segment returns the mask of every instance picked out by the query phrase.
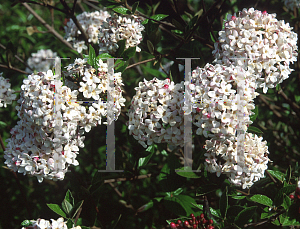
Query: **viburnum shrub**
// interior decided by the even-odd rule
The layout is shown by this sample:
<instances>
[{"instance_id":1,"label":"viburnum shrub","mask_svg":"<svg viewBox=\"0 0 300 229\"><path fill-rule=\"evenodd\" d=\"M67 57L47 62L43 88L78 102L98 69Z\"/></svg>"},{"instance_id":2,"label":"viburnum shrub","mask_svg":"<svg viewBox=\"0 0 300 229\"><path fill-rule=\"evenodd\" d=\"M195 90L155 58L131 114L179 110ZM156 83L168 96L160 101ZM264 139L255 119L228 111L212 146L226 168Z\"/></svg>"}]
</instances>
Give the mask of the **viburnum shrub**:
<instances>
[{"instance_id":1,"label":"viburnum shrub","mask_svg":"<svg viewBox=\"0 0 300 229\"><path fill-rule=\"evenodd\" d=\"M37 1L6 3L0 6L1 15L6 21L15 20L13 24L7 23L7 30L0 31L4 44L0 43L0 48L6 51L1 54L0 98L1 116L0 144L3 150L0 191L3 195L0 218L0 228L49 228L75 229L100 228L182 228L208 229L300 226L299 149L300 126L299 122L300 112L298 45L299 19L296 1L272 2L263 0L254 3L256 10L242 1L199 2L195 1L119 1L115 0L77 1L54 0L50 2ZM43 210L46 202L49 209ZM61 204L55 203L61 198Z\"/></svg>"}]
</instances>

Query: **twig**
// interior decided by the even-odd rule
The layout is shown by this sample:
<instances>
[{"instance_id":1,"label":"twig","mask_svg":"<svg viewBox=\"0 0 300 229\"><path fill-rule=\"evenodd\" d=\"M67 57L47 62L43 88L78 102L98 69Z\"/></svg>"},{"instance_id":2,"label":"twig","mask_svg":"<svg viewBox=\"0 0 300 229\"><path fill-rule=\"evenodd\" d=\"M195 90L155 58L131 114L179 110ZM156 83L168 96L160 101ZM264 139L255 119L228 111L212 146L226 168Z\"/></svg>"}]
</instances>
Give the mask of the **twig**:
<instances>
[{"instance_id":1,"label":"twig","mask_svg":"<svg viewBox=\"0 0 300 229\"><path fill-rule=\"evenodd\" d=\"M114 191L119 195L117 196L122 197L122 195L118 189L111 183L108 184L114 189Z\"/></svg>"},{"instance_id":2,"label":"twig","mask_svg":"<svg viewBox=\"0 0 300 229\"><path fill-rule=\"evenodd\" d=\"M156 57L149 59L138 62L128 66L125 68L128 69L134 67L134 66L149 62L150 62L156 59Z\"/></svg>"},{"instance_id":3,"label":"twig","mask_svg":"<svg viewBox=\"0 0 300 229\"><path fill-rule=\"evenodd\" d=\"M0 143L3 150L4 152L5 150L5 146L2 138L0 134Z\"/></svg>"},{"instance_id":4,"label":"twig","mask_svg":"<svg viewBox=\"0 0 300 229\"><path fill-rule=\"evenodd\" d=\"M129 181L137 179L141 179L150 178L152 174L149 174L145 175L141 175L130 178L122 178L112 179L104 180L104 183L112 183L120 181Z\"/></svg>"},{"instance_id":5,"label":"twig","mask_svg":"<svg viewBox=\"0 0 300 229\"><path fill-rule=\"evenodd\" d=\"M12 70L19 72L23 74L31 74L29 73L14 67L9 67L6 65L0 64L0 67Z\"/></svg>"},{"instance_id":6,"label":"twig","mask_svg":"<svg viewBox=\"0 0 300 229\"><path fill-rule=\"evenodd\" d=\"M299 118L300 116L300 107L289 98L288 97L283 91L281 88L278 92L278 94L282 96L285 100L291 107L296 113L297 114L297 118Z\"/></svg>"},{"instance_id":7,"label":"twig","mask_svg":"<svg viewBox=\"0 0 300 229\"><path fill-rule=\"evenodd\" d=\"M75 227L76 225L76 224L81 213L82 209L82 204L81 206L77 213L76 217L74 221ZM83 201L84 201L84 200L83 199ZM83 203L83 202L82 201L82 203Z\"/></svg>"},{"instance_id":8,"label":"twig","mask_svg":"<svg viewBox=\"0 0 300 229\"><path fill-rule=\"evenodd\" d=\"M97 10L100 10L101 8L97 6L96 6L88 1L89 0L83 0L84 3Z\"/></svg>"},{"instance_id":9,"label":"twig","mask_svg":"<svg viewBox=\"0 0 300 229\"><path fill-rule=\"evenodd\" d=\"M275 184L277 187L278 183L270 173L266 170L265 171L266 173Z\"/></svg>"},{"instance_id":10,"label":"twig","mask_svg":"<svg viewBox=\"0 0 300 229\"><path fill-rule=\"evenodd\" d=\"M64 39L58 32L43 20L27 3L22 3L23 7L24 5L26 9L31 13L32 13L34 17L44 25L47 29L63 43L68 47L73 50L78 51L74 48L73 48L71 44L65 40Z\"/></svg>"},{"instance_id":11,"label":"twig","mask_svg":"<svg viewBox=\"0 0 300 229\"><path fill-rule=\"evenodd\" d=\"M286 210L283 210L278 213L274 215L267 219L260 222L254 223L245 224L243 227L245 228L251 226L257 226L270 222L275 221L277 217L286 212Z\"/></svg>"},{"instance_id":12,"label":"twig","mask_svg":"<svg viewBox=\"0 0 300 229\"><path fill-rule=\"evenodd\" d=\"M49 4L42 2L38 2L26 0L21 0L22 3L27 3L34 4L47 7L51 9L54 9L66 14L67 14L67 12L63 10Z\"/></svg>"}]
</instances>

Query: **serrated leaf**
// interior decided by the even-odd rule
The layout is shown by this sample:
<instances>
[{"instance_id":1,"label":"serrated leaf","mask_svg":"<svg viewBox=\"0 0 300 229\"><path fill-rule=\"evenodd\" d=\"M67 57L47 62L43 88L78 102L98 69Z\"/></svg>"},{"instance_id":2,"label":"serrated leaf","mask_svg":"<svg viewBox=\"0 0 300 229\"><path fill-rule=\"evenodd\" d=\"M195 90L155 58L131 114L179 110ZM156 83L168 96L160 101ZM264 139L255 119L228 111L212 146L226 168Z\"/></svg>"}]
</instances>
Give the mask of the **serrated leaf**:
<instances>
[{"instance_id":1,"label":"serrated leaf","mask_svg":"<svg viewBox=\"0 0 300 229\"><path fill-rule=\"evenodd\" d=\"M59 215L65 218L66 218L66 216L65 212L61 209L59 205L55 204L47 204L48 207L53 211Z\"/></svg>"},{"instance_id":2,"label":"serrated leaf","mask_svg":"<svg viewBox=\"0 0 300 229\"><path fill-rule=\"evenodd\" d=\"M219 208L221 213L221 215L223 218L224 220L226 217L226 215L228 207L228 188L226 185L226 187L220 198L219 204Z\"/></svg>"},{"instance_id":3,"label":"serrated leaf","mask_svg":"<svg viewBox=\"0 0 300 229\"><path fill-rule=\"evenodd\" d=\"M209 184L207 185L203 185L198 188L196 192L196 196L204 195L211 192L216 191L214 190L218 189L218 186L213 184Z\"/></svg>"},{"instance_id":4,"label":"serrated leaf","mask_svg":"<svg viewBox=\"0 0 300 229\"><path fill-rule=\"evenodd\" d=\"M188 167L182 167L177 170L182 170L182 172L180 171L176 171L176 173L180 176L188 178L200 178L200 176L196 175L192 170L192 168Z\"/></svg>"},{"instance_id":5,"label":"serrated leaf","mask_svg":"<svg viewBox=\"0 0 300 229\"><path fill-rule=\"evenodd\" d=\"M134 14L139 4L139 0L138 2L135 2L132 6L132 13Z\"/></svg>"},{"instance_id":6,"label":"serrated leaf","mask_svg":"<svg viewBox=\"0 0 300 229\"><path fill-rule=\"evenodd\" d=\"M123 7L115 7L117 8L113 8L112 10L117 13L119 13L125 15L133 13L129 10Z\"/></svg>"},{"instance_id":7,"label":"serrated leaf","mask_svg":"<svg viewBox=\"0 0 300 229\"><path fill-rule=\"evenodd\" d=\"M71 192L69 191L71 190L68 190L65 196L65 200L67 200L73 207L74 203L74 199Z\"/></svg>"},{"instance_id":8,"label":"serrated leaf","mask_svg":"<svg viewBox=\"0 0 300 229\"><path fill-rule=\"evenodd\" d=\"M251 126L248 127L248 132L253 133L263 134L263 133L259 128Z\"/></svg>"},{"instance_id":9,"label":"serrated leaf","mask_svg":"<svg viewBox=\"0 0 300 229\"><path fill-rule=\"evenodd\" d=\"M71 212L73 206L66 200L64 199L62 203L62 208L67 215L69 215Z\"/></svg>"},{"instance_id":10,"label":"serrated leaf","mask_svg":"<svg viewBox=\"0 0 300 229\"><path fill-rule=\"evenodd\" d=\"M271 175L281 181L284 181L285 180L285 176L282 172L278 171L271 170L267 170Z\"/></svg>"},{"instance_id":11,"label":"serrated leaf","mask_svg":"<svg viewBox=\"0 0 300 229\"><path fill-rule=\"evenodd\" d=\"M120 57L123 53L125 48L126 40L127 39L122 39L124 40L120 40L116 43L118 44L118 48L115 54L117 56L115 57Z\"/></svg>"},{"instance_id":12,"label":"serrated leaf","mask_svg":"<svg viewBox=\"0 0 300 229\"><path fill-rule=\"evenodd\" d=\"M235 224L241 227L245 224L251 219L255 212L257 207L255 206L251 206L253 207L249 207L243 210L236 216L235 221L234 219Z\"/></svg>"},{"instance_id":13,"label":"serrated leaf","mask_svg":"<svg viewBox=\"0 0 300 229\"><path fill-rule=\"evenodd\" d=\"M264 195L261 195L257 194L259 195L255 195L251 197L250 196L250 200L251 200L258 203L271 207L273 206L273 201L268 197Z\"/></svg>"}]
</instances>

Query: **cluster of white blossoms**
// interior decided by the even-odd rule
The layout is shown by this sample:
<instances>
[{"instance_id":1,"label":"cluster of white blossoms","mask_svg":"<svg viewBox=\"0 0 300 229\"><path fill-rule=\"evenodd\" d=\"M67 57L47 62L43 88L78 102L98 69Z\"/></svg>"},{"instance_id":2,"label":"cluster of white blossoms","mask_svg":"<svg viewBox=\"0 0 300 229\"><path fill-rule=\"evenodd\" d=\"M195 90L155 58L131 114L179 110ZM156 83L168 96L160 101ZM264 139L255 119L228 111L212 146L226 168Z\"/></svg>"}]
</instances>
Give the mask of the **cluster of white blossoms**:
<instances>
[{"instance_id":1,"label":"cluster of white blossoms","mask_svg":"<svg viewBox=\"0 0 300 229\"><path fill-rule=\"evenodd\" d=\"M97 44L99 43L98 35L99 33L99 29L101 25L110 15L107 11L99 10L101 11L89 12L84 12L76 17L78 21L81 25L83 29L88 37L88 41L92 43ZM73 44L73 47L80 53L81 53L83 49L87 49L88 48L85 44L82 37L81 32L76 25L72 19L70 19L70 20L65 27L65 39Z\"/></svg>"},{"instance_id":2,"label":"cluster of white blossoms","mask_svg":"<svg viewBox=\"0 0 300 229\"><path fill-rule=\"evenodd\" d=\"M142 39L142 31L144 30L144 26L141 24L141 20L136 16L132 15L124 16L119 16L115 14L105 20L101 26L99 35L99 39L100 53L107 53L114 54L117 50L119 48L117 42L121 40L126 40L125 46L125 50L131 47L136 47L136 52L140 52L142 50L138 46Z\"/></svg>"},{"instance_id":3,"label":"cluster of white blossoms","mask_svg":"<svg viewBox=\"0 0 300 229\"><path fill-rule=\"evenodd\" d=\"M99 59L98 64L98 70L87 64L87 59L76 59L74 63L66 67L67 69L66 75L74 79L78 78L82 78L81 82L77 86L78 91L80 92L79 99L81 96L82 101L92 100L94 101L89 101L93 106L83 107L82 111L85 118L81 120L81 125L85 127L85 131L87 132L94 126L101 124L102 118L106 117L109 108L114 114L114 120L117 120L121 112L121 107L125 105L125 99L122 95L122 90L121 86L123 85L122 80L121 73L119 72L114 74L111 79L108 78L108 64ZM110 85L110 81L109 80L113 80L113 88L109 91L109 95L112 101L107 101L108 89ZM109 125L113 120L106 119ZM107 102L112 103L107 106ZM76 87L74 84L71 86ZM83 102L79 102L82 104Z\"/></svg>"},{"instance_id":4,"label":"cluster of white blossoms","mask_svg":"<svg viewBox=\"0 0 300 229\"><path fill-rule=\"evenodd\" d=\"M57 57L57 53L49 49L47 50L42 49L35 53L31 53L32 57L28 58L27 63L30 68L37 71L38 72L45 72L54 67L55 59ZM33 72L28 68L26 68L27 73L28 72Z\"/></svg>"},{"instance_id":5,"label":"cluster of white blossoms","mask_svg":"<svg viewBox=\"0 0 300 229\"><path fill-rule=\"evenodd\" d=\"M285 5L288 9L293 11L295 7L297 10L300 6L300 1L298 0L284 0L284 3Z\"/></svg>"},{"instance_id":6,"label":"cluster of white blossoms","mask_svg":"<svg viewBox=\"0 0 300 229\"><path fill-rule=\"evenodd\" d=\"M193 115L193 124L198 127L196 134L215 139L233 139L236 133L236 127L238 123L238 115L237 117L238 107L237 82L243 80L245 84L244 94L242 99L245 104L244 118L243 129L246 130L248 125L253 124L250 120L251 110L255 109L254 102L254 98L259 94L255 92L255 81L247 71L240 67L228 67L217 64L215 65L208 64L203 68L198 68L192 72L192 77L190 87L192 93Z\"/></svg>"},{"instance_id":7,"label":"cluster of white blossoms","mask_svg":"<svg viewBox=\"0 0 300 229\"><path fill-rule=\"evenodd\" d=\"M264 172L267 168L268 158L268 149L266 141L262 141L262 137L258 137L257 135L246 133L245 138L242 144L244 144L244 151L242 156L237 149L237 142L228 139L223 141L212 139L206 141L205 149L207 150L205 162L206 167L207 171L218 174L216 175L220 177L220 174L226 174L228 177L230 182L236 185L240 186L244 189L250 187L257 181L264 176ZM239 159L243 158L243 160Z\"/></svg>"},{"instance_id":8,"label":"cluster of white blossoms","mask_svg":"<svg viewBox=\"0 0 300 229\"><path fill-rule=\"evenodd\" d=\"M51 219L51 223L49 220L41 219L34 220L30 220L30 226L22 227L22 229L31 229L29 228L38 229L68 229L67 224L67 220L65 223L64 218L60 217L62 218L58 218L57 220ZM72 229L81 229L80 225L75 227L70 228Z\"/></svg>"},{"instance_id":9,"label":"cluster of white blossoms","mask_svg":"<svg viewBox=\"0 0 300 229\"><path fill-rule=\"evenodd\" d=\"M50 69L46 72L39 72L36 76L35 74L29 75L27 79L24 78L22 88L19 101L18 99L19 106L16 107L20 120L16 126L11 130L11 138L7 139L8 144L4 153L5 163L8 168L20 173L36 176L39 182L42 182L44 178L56 180L62 180L68 170L69 165L78 165L76 158L79 150L78 146L83 147L83 130L79 128L78 124L82 119L81 107L77 104L73 102L67 102L77 98L77 91L71 91L68 87L59 85L55 81L55 77Z\"/></svg>"},{"instance_id":10,"label":"cluster of white blossoms","mask_svg":"<svg viewBox=\"0 0 300 229\"><path fill-rule=\"evenodd\" d=\"M265 11L263 12L250 8L249 10L245 9L234 16L228 15L228 17L223 30L219 32L219 39L215 44L215 49L213 52L216 58L215 62L221 64L228 66L235 64L243 66L245 60L249 71L257 78L256 83L258 88L263 88L263 92L266 93L269 88L273 88L284 80L288 78L292 70L289 65L297 60L297 34L291 31L292 29L289 25L289 23L285 23L283 20L279 21L276 18L276 14L269 14ZM248 58L246 59L238 59L240 58Z\"/></svg>"},{"instance_id":11,"label":"cluster of white blossoms","mask_svg":"<svg viewBox=\"0 0 300 229\"><path fill-rule=\"evenodd\" d=\"M0 107L7 107L7 104L11 104L13 100L17 99L16 98L16 95L14 90L11 89L11 84L9 83L9 79L5 79L2 75L4 74L2 73L0 73Z\"/></svg>"},{"instance_id":12,"label":"cluster of white blossoms","mask_svg":"<svg viewBox=\"0 0 300 229\"><path fill-rule=\"evenodd\" d=\"M131 106L128 112L129 120L127 124L128 126L129 132L139 143L145 147L154 143L168 143L172 145L178 145L183 146L184 142L184 122L183 117L184 93L183 95L184 86L183 82L176 85L168 79L162 80L155 78L149 81L144 79L144 82L140 82L139 87L135 87L136 93L131 102Z\"/></svg>"}]
</instances>

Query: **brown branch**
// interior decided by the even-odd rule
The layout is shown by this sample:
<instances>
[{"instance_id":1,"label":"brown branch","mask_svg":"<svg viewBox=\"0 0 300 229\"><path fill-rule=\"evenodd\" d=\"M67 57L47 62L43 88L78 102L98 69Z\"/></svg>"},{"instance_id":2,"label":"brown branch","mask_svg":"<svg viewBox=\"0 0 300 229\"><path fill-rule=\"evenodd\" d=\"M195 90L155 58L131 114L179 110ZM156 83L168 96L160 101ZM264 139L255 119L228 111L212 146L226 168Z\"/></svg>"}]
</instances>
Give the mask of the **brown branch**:
<instances>
[{"instance_id":1,"label":"brown branch","mask_svg":"<svg viewBox=\"0 0 300 229\"><path fill-rule=\"evenodd\" d=\"M14 67L10 67L6 65L0 64L0 67L12 70L19 72L23 74L28 74L26 75L31 74L20 69Z\"/></svg>"},{"instance_id":2,"label":"brown branch","mask_svg":"<svg viewBox=\"0 0 300 229\"><path fill-rule=\"evenodd\" d=\"M82 210L82 204L76 215L76 217L74 221L75 227L78 220ZM84 201L84 200L83 199L83 201ZM83 202L82 203L83 205Z\"/></svg>"},{"instance_id":3,"label":"brown branch","mask_svg":"<svg viewBox=\"0 0 300 229\"><path fill-rule=\"evenodd\" d=\"M135 66L145 63L150 62L156 59L156 57L149 59L138 62L133 64L126 67L126 70Z\"/></svg>"},{"instance_id":4,"label":"brown branch","mask_svg":"<svg viewBox=\"0 0 300 229\"><path fill-rule=\"evenodd\" d=\"M38 2L27 0L21 0L22 3L27 3L34 4L46 7L48 8L57 10L63 13L67 14L67 12L63 10L51 5L44 2Z\"/></svg>"},{"instance_id":5,"label":"brown branch","mask_svg":"<svg viewBox=\"0 0 300 229\"><path fill-rule=\"evenodd\" d=\"M76 51L76 49L72 47L72 45L68 42L65 40L64 39L57 31L44 21L27 3L22 3L23 7L24 5L26 9L31 13L32 13L35 18L42 23L43 27L44 26L55 36L63 43L68 47L71 49Z\"/></svg>"},{"instance_id":6,"label":"brown branch","mask_svg":"<svg viewBox=\"0 0 300 229\"><path fill-rule=\"evenodd\" d=\"M129 181L137 179L141 179L150 178L152 174L149 174L145 175L141 175L130 178L122 178L112 179L104 180L104 183L112 183L120 181Z\"/></svg>"},{"instance_id":7,"label":"brown branch","mask_svg":"<svg viewBox=\"0 0 300 229\"><path fill-rule=\"evenodd\" d=\"M276 220L277 217L286 212L286 210L283 210L281 211L267 219L260 222L254 223L245 224L243 227L244 228L251 226L257 226L267 223L271 222Z\"/></svg>"}]
</instances>

